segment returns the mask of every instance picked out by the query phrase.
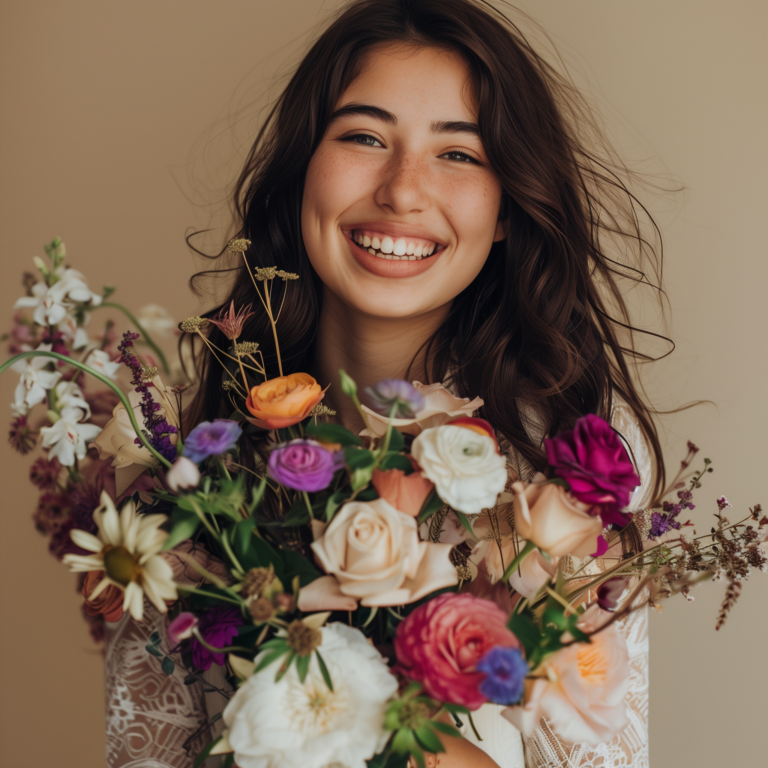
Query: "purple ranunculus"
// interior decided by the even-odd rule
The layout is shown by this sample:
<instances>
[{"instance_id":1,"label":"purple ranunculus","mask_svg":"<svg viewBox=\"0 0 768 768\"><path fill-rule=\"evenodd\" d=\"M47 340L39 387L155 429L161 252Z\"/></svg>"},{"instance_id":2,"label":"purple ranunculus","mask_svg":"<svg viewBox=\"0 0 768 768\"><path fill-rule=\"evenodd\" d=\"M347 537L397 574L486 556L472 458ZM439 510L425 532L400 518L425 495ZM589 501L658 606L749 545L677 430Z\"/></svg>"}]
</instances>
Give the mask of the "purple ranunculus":
<instances>
[{"instance_id":1,"label":"purple ranunculus","mask_svg":"<svg viewBox=\"0 0 768 768\"><path fill-rule=\"evenodd\" d=\"M231 449L235 448L238 440L242 434L242 430L236 421L224 419L217 419L212 422L201 422L186 437L183 448L183 454L194 462L198 463L211 456L220 455Z\"/></svg>"},{"instance_id":2,"label":"purple ranunculus","mask_svg":"<svg viewBox=\"0 0 768 768\"><path fill-rule=\"evenodd\" d=\"M525 678L529 670L528 665L519 649L510 647L496 646L486 653L476 666L477 671L484 672L486 676L479 686L479 691L490 701L497 704L510 705L517 703L522 696Z\"/></svg>"},{"instance_id":3,"label":"purple ranunculus","mask_svg":"<svg viewBox=\"0 0 768 768\"><path fill-rule=\"evenodd\" d=\"M401 418L411 418L424 407L424 397L410 383L403 380L388 379L379 382L373 387L365 390L369 398L369 404L372 409L388 417L395 407L394 417Z\"/></svg>"},{"instance_id":4,"label":"purple ranunculus","mask_svg":"<svg viewBox=\"0 0 768 768\"><path fill-rule=\"evenodd\" d=\"M629 518L618 511L628 504L632 493L640 482L625 448L618 435L605 420L593 414L588 414L577 421L574 429L560 433L552 439L545 440L548 463L554 468L555 475L567 481L571 488L571 493L581 502L592 505L600 505L600 514L605 525L613 523L622 526L628 524Z\"/></svg>"},{"instance_id":5,"label":"purple ranunculus","mask_svg":"<svg viewBox=\"0 0 768 768\"><path fill-rule=\"evenodd\" d=\"M239 628L243 623L242 615L237 608L225 606L215 606L198 615L198 631L209 645L219 648L231 646L233 639L237 636ZM193 665L196 670L208 670L214 662L221 667L225 665L225 654L211 651L200 644L195 637L183 641L182 650L187 651L191 648Z\"/></svg>"},{"instance_id":6,"label":"purple ranunculus","mask_svg":"<svg viewBox=\"0 0 768 768\"><path fill-rule=\"evenodd\" d=\"M282 485L300 491L318 491L327 488L336 472L344 463L344 455L340 451L334 452L330 451L317 442L311 440L297 439L276 447L270 454L268 462L269 475Z\"/></svg>"}]
</instances>

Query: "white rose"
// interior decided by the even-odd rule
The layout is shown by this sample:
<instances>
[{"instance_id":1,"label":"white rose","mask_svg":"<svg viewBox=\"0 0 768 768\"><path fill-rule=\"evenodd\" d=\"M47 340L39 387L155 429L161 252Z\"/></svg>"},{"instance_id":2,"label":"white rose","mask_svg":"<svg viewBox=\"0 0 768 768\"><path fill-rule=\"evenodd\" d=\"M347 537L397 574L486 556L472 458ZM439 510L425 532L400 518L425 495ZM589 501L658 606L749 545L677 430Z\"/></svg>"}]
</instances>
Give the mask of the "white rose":
<instances>
[{"instance_id":1,"label":"white rose","mask_svg":"<svg viewBox=\"0 0 768 768\"><path fill-rule=\"evenodd\" d=\"M313 529L316 539L311 546L322 568L338 579L341 593L360 600L364 606L390 606L411 603L432 592L457 583L457 573L448 556L452 545L423 542L419 540L415 518L396 509L382 498L369 502L348 502L327 527L315 520Z\"/></svg>"},{"instance_id":2,"label":"white rose","mask_svg":"<svg viewBox=\"0 0 768 768\"><path fill-rule=\"evenodd\" d=\"M385 660L360 631L339 623L322 626L322 639L319 650L331 676L333 692L326 687L316 656L312 654L308 673L303 684L299 679L295 662L278 683L274 678L282 660L277 660L249 678L242 684L224 710L223 718L228 728L227 735L237 765L241 768L321 768L332 765L341 768L365 768L365 762L383 748L389 735L383 728L387 701L397 693L398 683L389 670Z\"/></svg>"},{"instance_id":3,"label":"white rose","mask_svg":"<svg viewBox=\"0 0 768 768\"><path fill-rule=\"evenodd\" d=\"M454 509L469 514L475 514L495 505L498 495L504 490L507 479L506 459L497 452L497 447L493 438L464 427L455 425L445 425L424 430L414 439L411 452L423 471L423 475L434 483L439 497Z\"/></svg>"}]
</instances>

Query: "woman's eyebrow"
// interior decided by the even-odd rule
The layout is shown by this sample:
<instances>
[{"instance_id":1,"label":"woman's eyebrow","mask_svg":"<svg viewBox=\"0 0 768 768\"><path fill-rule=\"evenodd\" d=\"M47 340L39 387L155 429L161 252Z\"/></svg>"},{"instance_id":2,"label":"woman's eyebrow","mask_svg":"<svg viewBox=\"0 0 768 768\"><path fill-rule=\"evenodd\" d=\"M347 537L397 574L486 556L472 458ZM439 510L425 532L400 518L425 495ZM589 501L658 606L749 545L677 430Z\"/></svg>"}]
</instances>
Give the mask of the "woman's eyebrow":
<instances>
[{"instance_id":1,"label":"woman's eyebrow","mask_svg":"<svg viewBox=\"0 0 768 768\"><path fill-rule=\"evenodd\" d=\"M380 107L364 104L352 103L337 109L331 116L329 123L350 115L371 117L393 125L397 125L397 117L392 113ZM430 125L431 133L466 133L479 136L479 129L476 123L465 121L433 121Z\"/></svg>"}]
</instances>

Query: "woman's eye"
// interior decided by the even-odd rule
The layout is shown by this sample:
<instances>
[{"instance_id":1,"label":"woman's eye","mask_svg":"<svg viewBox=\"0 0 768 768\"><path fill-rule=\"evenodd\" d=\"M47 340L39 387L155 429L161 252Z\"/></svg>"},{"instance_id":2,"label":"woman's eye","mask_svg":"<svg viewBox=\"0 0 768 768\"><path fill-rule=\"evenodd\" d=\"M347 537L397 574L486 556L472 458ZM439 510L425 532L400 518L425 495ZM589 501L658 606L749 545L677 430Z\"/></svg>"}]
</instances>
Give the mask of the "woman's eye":
<instances>
[{"instance_id":1,"label":"woman's eye","mask_svg":"<svg viewBox=\"0 0 768 768\"><path fill-rule=\"evenodd\" d=\"M466 162L470 163L479 164L478 161L465 153L458 151L452 151L444 154L442 157L446 157L450 159L462 162Z\"/></svg>"},{"instance_id":2,"label":"woman's eye","mask_svg":"<svg viewBox=\"0 0 768 768\"><path fill-rule=\"evenodd\" d=\"M364 146L374 146L377 144L379 144L378 139L370 135L364 134L356 134L342 138L342 141L345 141L360 144Z\"/></svg>"}]
</instances>

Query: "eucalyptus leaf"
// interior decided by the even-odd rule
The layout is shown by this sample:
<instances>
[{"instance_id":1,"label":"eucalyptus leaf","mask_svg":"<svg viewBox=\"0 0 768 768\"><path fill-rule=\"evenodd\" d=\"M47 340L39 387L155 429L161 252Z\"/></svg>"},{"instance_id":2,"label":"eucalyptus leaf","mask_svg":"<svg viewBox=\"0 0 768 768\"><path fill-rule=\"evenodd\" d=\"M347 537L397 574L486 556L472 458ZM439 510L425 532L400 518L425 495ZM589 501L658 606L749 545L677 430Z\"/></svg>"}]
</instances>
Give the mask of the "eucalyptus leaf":
<instances>
[{"instance_id":1,"label":"eucalyptus leaf","mask_svg":"<svg viewBox=\"0 0 768 768\"><path fill-rule=\"evenodd\" d=\"M161 665L162 669L165 674L170 675L174 673L175 667L175 663L170 657L166 656L163 660Z\"/></svg>"}]
</instances>

